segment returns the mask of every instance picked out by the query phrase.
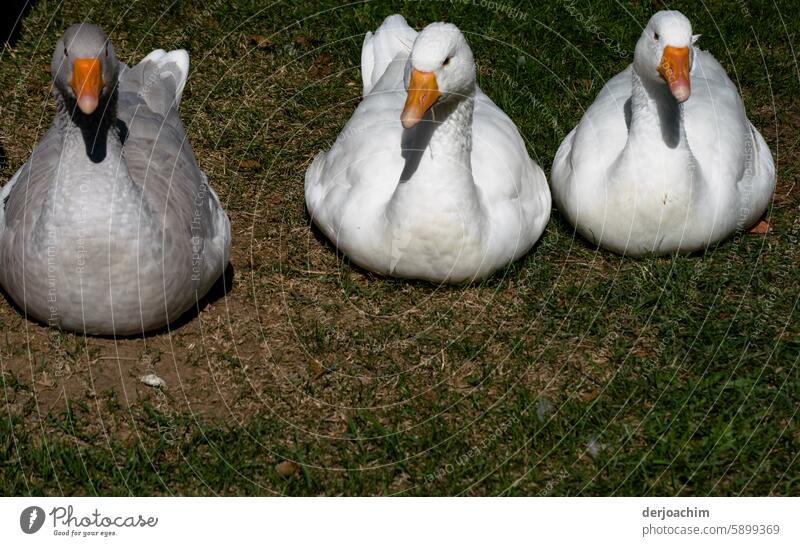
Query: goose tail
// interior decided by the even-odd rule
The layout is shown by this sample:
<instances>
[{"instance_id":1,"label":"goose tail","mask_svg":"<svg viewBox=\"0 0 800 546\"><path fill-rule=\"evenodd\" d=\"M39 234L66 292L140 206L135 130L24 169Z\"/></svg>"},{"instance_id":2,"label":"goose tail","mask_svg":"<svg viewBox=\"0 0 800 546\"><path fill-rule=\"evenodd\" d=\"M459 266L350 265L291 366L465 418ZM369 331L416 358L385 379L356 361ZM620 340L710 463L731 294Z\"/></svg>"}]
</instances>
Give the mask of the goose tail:
<instances>
[{"instance_id":1,"label":"goose tail","mask_svg":"<svg viewBox=\"0 0 800 546\"><path fill-rule=\"evenodd\" d=\"M162 49L157 49L148 54L144 59L133 68L123 70L120 76L120 81L123 91L134 92L139 98L144 100L150 109L165 116L172 108L177 109L180 103L181 97L188 78L189 66L189 54L184 50L175 50L166 52Z\"/></svg>"},{"instance_id":2,"label":"goose tail","mask_svg":"<svg viewBox=\"0 0 800 546\"><path fill-rule=\"evenodd\" d=\"M375 32L367 32L363 43L361 63L362 69L363 95L367 96L391 63L399 53L408 55L416 38L417 32L410 27L402 15L396 14L387 17Z\"/></svg>"}]
</instances>

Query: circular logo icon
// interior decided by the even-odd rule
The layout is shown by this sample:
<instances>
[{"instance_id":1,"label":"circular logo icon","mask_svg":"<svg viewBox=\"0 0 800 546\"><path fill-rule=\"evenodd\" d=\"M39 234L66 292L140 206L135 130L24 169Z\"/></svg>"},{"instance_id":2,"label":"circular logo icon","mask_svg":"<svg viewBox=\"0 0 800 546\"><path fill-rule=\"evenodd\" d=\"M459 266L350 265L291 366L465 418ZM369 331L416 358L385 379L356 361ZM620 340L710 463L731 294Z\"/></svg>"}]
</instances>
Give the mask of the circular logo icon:
<instances>
[{"instance_id":1,"label":"circular logo icon","mask_svg":"<svg viewBox=\"0 0 800 546\"><path fill-rule=\"evenodd\" d=\"M45 512L41 507L35 506L30 506L22 511L20 518L20 526L23 532L27 534L33 534L40 530L45 521Z\"/></svg>"}]
</instances>

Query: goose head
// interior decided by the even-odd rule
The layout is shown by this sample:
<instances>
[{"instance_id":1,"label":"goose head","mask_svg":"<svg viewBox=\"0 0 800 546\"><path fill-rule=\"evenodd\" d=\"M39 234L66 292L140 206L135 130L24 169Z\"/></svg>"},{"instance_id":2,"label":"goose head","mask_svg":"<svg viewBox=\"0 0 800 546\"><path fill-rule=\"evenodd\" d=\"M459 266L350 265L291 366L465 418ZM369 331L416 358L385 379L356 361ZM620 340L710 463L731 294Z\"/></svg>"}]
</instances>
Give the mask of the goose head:
<instances>
[{"instance_id":1,"label":"goose head","mask_svg":"<svg viewBox=\"0 0 800 546\"><path fill-rule=\"evenodd\" d=\"M69 27L57 44L53 56L51 68L55 89L65 100L70 111L75 111L75 106L84 116L90 116L96 111L101 101L108 98L112 93L117 81L119 65L113 46L104 32L98 27L88 24L76 24Z\"/></svg>"},{"instance_id":2,"label":"goose head","mask_svg":"<svg viewBox=\"0 0 800 546\"><path fill-rule=\"evenodd\" d=\"M683 14L677 11L660 11L652 16L636 45L633 65L636 72L643 80L652 82L657 85L667 86L671 94L679 104L688 100L691 94L691 86L690 73L694 59L693 44L697 37L693 37L691 23Z\"/></svg>"},{"instance_id":3,"label":"goose head","mask_svg":"<svg viewBox=\"0 0 800 546\"><path fill-rule=\"evenodd\" d=\"M448 23L432 23L421 31L414 42L405 72L405 85L408 94L401 116L402 126L407 129L414 127L435 104L463 100L474 95L476 82L476 71L472 52L463 35L456 26Z\"/></svg>"}]
</instances>

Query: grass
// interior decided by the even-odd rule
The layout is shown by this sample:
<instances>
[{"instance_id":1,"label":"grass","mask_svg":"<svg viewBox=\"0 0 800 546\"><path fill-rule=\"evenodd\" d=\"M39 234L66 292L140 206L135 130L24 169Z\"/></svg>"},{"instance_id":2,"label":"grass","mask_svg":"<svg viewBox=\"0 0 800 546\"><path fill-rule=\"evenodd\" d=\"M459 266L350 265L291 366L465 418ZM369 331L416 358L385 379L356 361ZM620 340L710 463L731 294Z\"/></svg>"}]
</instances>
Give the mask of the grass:
<instances>
[{"instance_id":1,"label":"grass","mask_svg":"<svg viewBox=\"0 0 800 546\"><path fill-rule=\"evenodd\" d=\"M800 75L794 54L798 25L791 2L669 3L690 17L703 45L721 61L741 89L751 120L763 133L777 159L778 184L766 236L740 234L699 256L630 260L588 247L555 212L537 249L491 279L472 287L444 287L380 278L351 266L309 228L303 202L303 172L316 152L330 145L360 98L360 41L389 14L401 11L415 27L437 20L453 21L465 32L479 65L479 84L516 121L532 155L548 171L557 147L608 78L629 64L638 33L659 2L581 2L519 4L522 18L460 2L290 2L266 6L257 0L194 2L41 2L25 17L21 41L1 54L0 143L5 150L4 183L24 161L52 118L48 67L53 44L69 23L87 19L110 31L121 59L134 63L154 48L187 48L193 63L181 110L195 152L234 222L234 279L231 291L178 329L141 339L86 339L30 323L6 302L0 302L0 364L5 410L0 421L0 493L5 495L90 494L113 495L373 495L800 495L798 407L800 388L798 159ZM168 382L163 393L140 384L138 377L152 370ZM275 466L293 460L300 470L287 476Z\"/></svg>"}]
</instances>

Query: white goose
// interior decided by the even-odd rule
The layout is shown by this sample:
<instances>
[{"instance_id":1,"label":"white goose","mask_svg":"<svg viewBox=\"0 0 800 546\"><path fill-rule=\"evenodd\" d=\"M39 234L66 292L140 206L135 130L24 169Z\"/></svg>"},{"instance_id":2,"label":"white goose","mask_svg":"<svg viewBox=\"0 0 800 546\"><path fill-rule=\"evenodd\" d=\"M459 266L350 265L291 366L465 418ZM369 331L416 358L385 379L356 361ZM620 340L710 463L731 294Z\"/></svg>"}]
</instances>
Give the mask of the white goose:
<instances>
[{"instance_id":1,"label":"white goose","mask_svg":"<svg viewBox=\"0 0 800 546\"><path fill-rule=\"evenodd\" d=\"M746 228L756 222L766 210L775 187L775 166L765 140L747 119L742 100L722 67L710 54L695 47L690 21L678 11L661 11L652 17L636 45L633 64L609 81L579 123L561 144L552 168L552 192L558 208L586 239L615 252L635 256L698 251L729 236L736 228Z\"/></svg>"},{"instance_id":2,"label":"white goose","mask_svg":"<svg viewBox=\"0 0 800 546\"><path fill-rule=\"evenodd\" d=\"M190 64L186 51L154 51L132 69L119 62L106 35L96 26L85 24L69 27L56 47L52 62L53 90L58 110L55 120L26 163L0 193L0 280L5 290L28 315L50 325L89 334L124 335L140 333L164 326L195 305L221 274L229 261L230 225L216 195L196 163L177 111Z\"/></svg>"},{"instance_id":3,"label":"white goose","mask_svg":"<svg viewBox=\"0 0 800 546\"><path fill-rule=\"evenodd\" d=\"M439 282L461 282L481 279L526 253L540 236L550 215L551 200L544 173L530 158L514 123L477 87L473 55L462 33L452 24L433 23L418 34L409 27L401 15L388 17L374 35L367 32L362 51L364 98L328 153L320 153L307 170L305 181L306 202L312 220L332 242L355 263L376 273Z\"/></svg>"}]
</instances>

